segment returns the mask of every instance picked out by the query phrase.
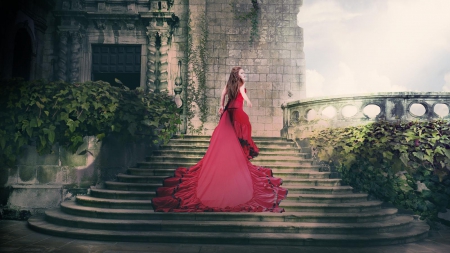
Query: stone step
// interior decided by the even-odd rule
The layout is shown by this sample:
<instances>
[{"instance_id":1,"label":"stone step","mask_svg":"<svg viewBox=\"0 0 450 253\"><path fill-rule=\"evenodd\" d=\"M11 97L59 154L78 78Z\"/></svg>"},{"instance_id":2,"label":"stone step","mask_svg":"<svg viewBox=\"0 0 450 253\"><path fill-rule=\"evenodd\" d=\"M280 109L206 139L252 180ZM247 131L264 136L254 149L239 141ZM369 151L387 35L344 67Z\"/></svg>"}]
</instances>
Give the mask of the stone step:
<instances>
[{"instance_id":1,"label":"stone step","mask_svg":"<svg viewBox=\"0 0 450 253\"><path fill-rule=\"evenodd\" d=\"M356 193L350 194L297 194L292 193L288 194L286 199L289 200L293 200L304 203L347 203L362 202L367 201L368 194L360 194Z\"/></svg>"},{"instance_id":2,"label":"stone step","mask_svg":"<svg viewBox=\"0 0 450 253\"><path fill-rule=\"evenodd\" d=\"M196 150L191 151L169 150L160 151L162 150L155 150L157 151L153 151L152 156L147 156L147 162L153 156L168 155L180 157L182 156L185 157L203 157L205 154L205 152L201 150L196 151ZM292 150L288 150L281 152L268 152L260 153L258 157L254 158L257 159L269 156L284 156L297 157L307 159L311 158L309 153L300 153L298 149Z\"/></svg>"},{"instance_id":3,"label":"stone step","mask_svg":"<svg viewBox=\"0 0 450 253\"><path fill-rule=\"evenodd\" d=\"M186 140L210 140L211 136L209 135L182 135L184 136L178 135L176 135L171 138L171 140L185 139ZM287 140L286 138L278 137L267 137L257 136L253 136L252 138L255 142L260 141L287 141L291 142L291 140Z\"/></svg>"},{"instance_id":4,"label":"stone step","mask_svg":"<svg viewBox=\"0 0 450 253\"><path fill-rule=\"evenodd\" d=\"M172 150L187 151L200 151L205 153L208 147L208 145L175 145L173 144L169 146L162 146L160 147L160 151ZM270 145L266 146L259 146L260 153L271 152L282 152L286 151L291 152L297 151L295 152L300 152L298 148L294 147L281 147L274 145Z\"/></svg>"},{"instance_id":5,"label":"stone step","mask_svg":"<svg viewBox=\"0 0 450 253\"><path fill-rule=\"evenodd\" d=\"M292 164L298 165L300 164L311 165L313 161L312 159L303 159L298 157L284 156L277 157L275 156L267 156L265 157L257 157L252 160L252 163L257 164L263 164L267 166L275 165ZM204 156L188 156L166 155L155 156L149 157L145 163L150 163L168 162L176 164L179 163L197 163ZM139 163L140 166L144 163Z\"/></svg>"},{"instance_id":6,"label":"stone step","mask_svg":"<svg viewBox=\"0 0 450 253\"><path fill-rule=\"evenodd\" d=\"M293 185L316 186L340 186L341 182L341 179L302 179L286 177L283 180L283 186ZM152 175L145 176L139 175L117 174L117 178L119 182L138 183L160 183L168 176L150 176ZM143 171L147 172L148 170ZM173 175L173 171L172 173L171 175Z\"/></svg>"},{"instance_id":7,"label":"stone step","mask_svg":"<svg viewBox=\"0 0 450 253\"><path fill-rule=\"evenodd\" d=\"M206 221L184 220L126 220L104 219L75 216L64 213L59 210L47 210L45 220L51 223L64 226L92 229L132 231L175 231L198 232L213 232L217 231L226 232L259 233L291 233L330 234L374 234L382 232L391 232L409 228L413 219L409 216L397 216L392 219L383 221L358 223L321 223L299 222L271 222L249 221Z\"/></svg>"},{"instance_id":8,"label":"stone step","mask_svg":"<svg viewBox=\"0 0 450 253\"><path fill-rule=\"evenodd\" d=\"M329 172L306 171L293 172L273 171L273 175L274 177L278 177L284 179L293 179L291 178L300 179L330 179L330 177L331 173Z\"/></svg>"},{"instance_id":9,"label":"stone step","mask_svg":"<svg viewBox=\"0 0 450 253\"><path fill-rule=\"evenodd\" d=\"M177 168L181 167L188 168L195 165L200 159L196 159L191 162L187 162L181 161L184 159L174 159L173 161L155 162L137 162L137 168L163 169L171 169L175 170ZM259 166L268 167L270 164L270 168L275 172L276 169L293 171L302 170L311 170L318 171L322 169L322 166L316 165L296 163L287 163L289 162L284 163L278 162L280 163L269 163L255 162L254 165Z\"/></svg>"},{"instance_id":10,"label":"stone step","mask_svg":"<svg viewBox=\"0 0 450 253\"><path fill-rule=\"evenodd\" d=\"M108 208L117 209L138 209L151 210L153 209L151 200L137 200L115 199L110 199L98 198L90 196L80 196L80 195L76 197L76 203L83 206L94 207Z\"/></svg>"},{"instance_id":11,"label":"stone step","mask_svg":"<svg viewBox=\"0 0 450 253\"><path fill-rule=\"evenodd\" d=\"M328 223L340 223L373 222L393 219L397 213L397 209L393 208L381 209L376 209L371 211L354 213L332 213L310 212L294 212L272 213L268 212L256 213L223 213L217 212L185 213L173 213L153 212L153 210L113 209L108 208L90 207L78 205L73 201L66 201L61 203L61 211L68 214L77 216L108 219L141 220L181 220L204 221L246 221L269 222L305 222Z\"/></svg>"},{"instance_id":12,"label":"stone step","mask_svg":"<svg viewBox=\"0 0 450 253\"><path fill-rule=\"evenodd\" d=\"M286 178L309 179L329 179L331 172L318 172L319 168L316 168L316 171L312 171L305 168L305 170L297 170L293 172L286 171L273 169L273 176L276 177ZM153 176L164 176L169 177L174 175L175 168L152 169L148 168L130 168L127 170L129 175Z\"/></svg>"},{"instance_id":13,"label":"stone step","mask_svg":"<svg viewBox=\"0 0 450 253\"><path fill-rule=\"evenodd\" d=\"M380 209L383 202L379 201L371 201L352 203L303 203L292 201L281 201L280 207L284 208L288 212L311 212L334 213L356 213L363 212L372 211Z\"/></svg>"},{"instance_id":14,"label":"stone step","mask_svg":"<svg viewBox=\"0 0 450 253\"><path fill-rule=\"evenodd\" d=\"M265 140L263 139L254 139L254 141L257 146L261 146L274 145L282 147L297 147L297 145L292 141L288 141L280 139ZM165 146L178 145L209 145L210 141L210 139L171 139L170 142L165 145Z\"/></svg>"},{"instance_id":15,"label":"stone step","mask_svg":"<svg viewBox=\"0 0 450 253\"><path fill-rule=\"evenodd\" d=\"M280 156L279 157L275 156L267 156L265 157L258 157L252 160L252 164L263 164L266 166L281 165L286 164L291 165L311 165L313 161L312 159L305 159L300 157ZM202 156L194 156L186 157L188 156L164 155L160 155L147 158L146 162L137 163L141 166L145 166L145 164L162 163L188 164L195 164L204 157Z\"/></svg>"},{"instance_id":16,"label":"stone step","mask_svg":"<svg viewBox=\"0 0 450 253\"><path fill-rule=\"evenodd\" d=\"M158 169L140 168L129 168L127 171L129 175L140 176L159 176L170 177L174 175L174 173L175 169Z\"/></svg>"},{"instance_id":17,"label":"stone step","mask_svg":"<svg viewBox=\"0 0 450 253\"><path fill-rule=\"evenodd\" d=\"M307 202L284 200L281 205L286 211L309 212L362 212L381 208L382 202L376 201L370 201L354 203L355 202L316 203L311 201ZM76 196L76 203L83 206L94 207L120 209L139 209L150 210L152 209L151 200L135 200L113 199L106 199L89 196Z\"/></svg>"},{"instance_id":18,"label":"stone step","mask_svg":"<svg viewBox=\"0 0 450 253\"><path fill-rule=\"evenodd\" d=\"M167 179L167 176L141 176L131 175L119 173L117 176L118 183L119 182L138 183L152 183L161 184L166 177Z\"/></svg>"},{"instance_id":19,"label":"stone step","mask_svg":"<svg viewBox=\"0 0 450 253\"><path fill-rule=\"evenodd\" d=\"M315 186L340 186L341 184L342 179L301 179L288 177L284 177L282 185L284 186L295 185Z\"/></svg>"},{"instance_id":20,"label":"stone step","mask_svg":"<svg viewBox=\"0 0 450 253\"><path fill-rule=\"evenodd\" d=\"M133 183L121 182L109 181L105 181L105 188L108 189L112 190L131 191L156 191L157 188L162 186L162 182L160 183Z\"/></svg>"},{"instance_id":21,"label":"stone step","mask_svg":"<svg viewBox=\"0 0 450 253\"><path fill-rule=\"evenodd\" d=\"M397 243L404 243L424 238L427 236L429 227L421 222L414 222L409 229L404 231L403 233L393 232L374 234L360 234L356 235L352 234L348 235L340 234L280 233L253 233L231 232L199 232L161 231L134 231L108 230L108 231L97 229L73 228L68 229L66 226L61 226L49 223L41 218L36 217L28 220L29 226L34 230L52 235L69 237L80 239L103 240L116 241L140 241L160 243L169 243L173 242L182 243L234 244L277 245L326 246L348 245L357 246L381 245Z\"/></svg>"},{"instance_id":22,"label":"stone step","mask_svg":"<svg viewBox=\"0 0 450 253\"><path fill-rule=\"evenodd\" d=\"M287 194L296 194L294 193L303 194L334 194L336 195L349 194L353 193L353 188L350 186L314 186L294 185L288 185L282 187L285 188L290 192Z\"/></svg>"},{"instance_id":23,"label":"stone step","mask_svg":"<svg viewBox=\"0 0 450 253\"><path fill-rule=\"evenodd\" d=\"M101 189L90 189L90 194L92 197L110 199L119 199L140 200L150 200L155 197L156 197L156 192L154 191L123 191L119 190Z\"/></svg>"}]
</instances>

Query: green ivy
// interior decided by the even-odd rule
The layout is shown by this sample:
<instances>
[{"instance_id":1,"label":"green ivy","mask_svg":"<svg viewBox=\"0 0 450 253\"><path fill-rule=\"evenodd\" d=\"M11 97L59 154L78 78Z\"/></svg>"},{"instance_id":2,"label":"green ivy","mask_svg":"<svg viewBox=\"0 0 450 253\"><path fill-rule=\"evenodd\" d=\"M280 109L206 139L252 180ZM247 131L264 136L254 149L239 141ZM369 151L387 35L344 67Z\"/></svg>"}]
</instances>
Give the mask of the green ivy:
<instances>
[{"instance_id":1,"label":"green ivy","mask_svg":"<svg viewBox=\"0 0 450 253\"><path fill-rule=\"evenodd\" d=\"M189 12L188 29L188 34L187 60L189 68L192 68L192 73L188 74L187 97L186 105L188 106L187 111L187 118L189 129L192 133L202 133L204 124L207 120L208 112L207 95L206 74L208 70L208 65L207 63L209 55L207 47L209 33L207 29L207 21L205 16L201 16L199 24L200 34L200 39L197 46L194 45L192 37L192 22L190 13ZM196 130L191 120L194 116L195 112L195 103L198 107L201 124ZM197 81L199 85L195 85Z\"/></svg>"},{"instance_id":2,"label":"green ivy","mask_svg":"<svg viewBox=\"0 0 450 253\"><path fill-rule=\"evenodd\" d=\"M341 174L343 181L358 190L370 193L382 200L403 208L411 210L420 215L422 219L436 220L439 212L443 212L450 207L450 131L449 122L444 120L433 120L435 121L399 123L379 122L366 125L353 127L328 129L313 133L310 137L310 144L317 149L317 155L320 160L328 162L338 170Z\"/></svg>"},{"instance_id":3,"label":"green ivy","mask_svg":"<svg viewBox=\"0 0 450 253\"><path fill-rule=\"evenodd\" d=\"M233 1L230 5L232 8L232 12L234 13L234 17L236 20L243 21L251 20L251 25L250 38L249 43L252 44L255 40L255 39L259 37L259 31L258 26L259 24L258 15L260 11L260 7L257 0L251 0L252 6L251 10L249 12L245 13L241 13L238 8L237 6L238 2L237 1Z\"/></svg>"},{"instance_id":4,"label":"green ivy","mask_svg":"<svg viewBox=\"0 0 450 253\"><path fill-rule=\"evenodd\" d=\"M131 90L124 86L120 88L101 81L70 84L63 82L48 82L41 80L26 82L15 79L1 82L0 92L0 166L14 166L23 145L35 145L39 154L46 154L52 152L52 146L57 143L74 153L82 143L85 136L96 136L99 141L109 134L116 134L124 140L132 140L146 135L153 139L155 143L167 142L177 130L180 123L179 112L168 93L147 93L140 89Z\"/></svg>"}]
</instances>

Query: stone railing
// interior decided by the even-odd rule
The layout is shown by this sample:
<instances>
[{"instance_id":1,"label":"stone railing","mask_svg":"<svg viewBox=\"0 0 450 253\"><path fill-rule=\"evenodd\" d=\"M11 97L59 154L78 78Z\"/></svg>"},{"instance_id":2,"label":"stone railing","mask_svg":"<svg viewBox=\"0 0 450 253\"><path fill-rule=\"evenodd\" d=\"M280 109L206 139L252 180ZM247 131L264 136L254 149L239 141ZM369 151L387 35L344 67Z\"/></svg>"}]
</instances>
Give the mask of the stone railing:
<instances>
[{"instance_id":1,"label":"stone railing","mask_svg":"<svg viewBox=\"0 0 450 253\"><path fill-rule=\"evenodd\" d=\"M449 109L450 105L450 92L395 92L391 93L377 93L357 95L353 95L308 99L290 102L282 105L283 113L283 128L281 131L281 136L288 139L303 139L313 130L332 127L342 127L360 125L381 120L392 121L408 121L438 119L439 118L450 119Z\"/></svg>"}]
</instances>

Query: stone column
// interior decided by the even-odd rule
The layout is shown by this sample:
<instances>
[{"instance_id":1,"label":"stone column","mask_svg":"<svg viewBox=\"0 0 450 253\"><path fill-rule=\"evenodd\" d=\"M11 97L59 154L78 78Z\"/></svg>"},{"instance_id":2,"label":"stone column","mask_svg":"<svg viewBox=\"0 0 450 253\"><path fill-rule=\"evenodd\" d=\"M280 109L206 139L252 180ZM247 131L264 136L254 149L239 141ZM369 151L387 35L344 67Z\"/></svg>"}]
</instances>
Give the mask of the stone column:
<instances>
[{"instance_id":1,"label":"stone column","mask_svg":"<svg viewBox=\"0 0 450 253\"><path fill-rule=\"evenodd\" d=\"M168 89L168 55L169 45L168 45L170 38L170 33L168 32L163 32L165 33L161 33L161 40L160 55L159 62L160 60L159 69L160 77L159 75L160 85L159 90L163 91Z\"/></svg>"},{"instance_id":2,"label":"stone column","mask_svg":"<svg viewBox=\"0 0 450 253\"><path fill-rule=\"evenodd\" d=\"M58 31L59 45L58 58L58 62L57 67L58 65L57 76L57 80L66 81L67 79L67 74L66 76L67 68L67 51L68 47L67 46L68 36L68 32L66 31Z\"/></svg>"},{"instance_id":3,"label":"stone column","mask_svg":"<svg viewBox=\"0 0 450 253\"><path fill-rule=\"evenodd\" d=\"M147 79L146 84L148 92L153 92L157 88L155 85L156 77L157 79L156 72L157 51L156 46L156 39L157 33L154 31L150 31L150 29L147 33L148 38L149 42L147 46Z\"/></svg>"},{"instance_id":4,"label":"stone column","mask_svg":"<svg viewBox=\"0 0 450 253\"><path fill-rule=\"evenodd\" d=\"M80 80L80 69L81 47L81 43L83 36L80 31L75 31L70 34L72 42L71 45L71 55L70 72L69 81L72 83L81 81Z\"/></svg>"}]
</instances>

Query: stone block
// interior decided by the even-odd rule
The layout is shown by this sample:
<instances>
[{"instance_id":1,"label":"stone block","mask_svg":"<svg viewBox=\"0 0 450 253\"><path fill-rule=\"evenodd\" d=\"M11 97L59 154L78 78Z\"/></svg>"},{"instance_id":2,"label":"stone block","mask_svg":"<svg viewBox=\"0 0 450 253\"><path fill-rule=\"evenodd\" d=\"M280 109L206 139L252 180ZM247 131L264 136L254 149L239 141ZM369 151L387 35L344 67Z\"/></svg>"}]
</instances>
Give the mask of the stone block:
<instances>
[{"instance_id":1,"label":"stone block","mask_svg":"<svg viewBox=\"0 0 450 253\"><path fill-rule=\"evenodd\" d=\"M63 184L63 177L61 169L59 166L40 166L38 167L37 168L37 179L40 184L49 184L47 183L55 184L55 183L59 184Z\"/></svg>"},{"instance_id":2,"label":"stone block","mask_svg":"<svg viewBox=\"0 0 450 253\"><path fill-rule=\"evenodd\" d=\"M22 154L18 159L17 164L20 165L35 165L36 163L37 157L38 155L35 147L27 145L22 148Z\"/></svg>"},{"instance_id":3,"label":"stone block","mask_svg":"<svg viewBox=\"0 0 450 253\"><path fill-rule=\"evenodd\" d=\"M255 81L260 81L259 78L259 74L249 74L248 73L247 78L249 81L253 81L257 82Z\"/></svg>"},{"instance_id":4,"label":"stone block","mask_svg":"<svg viewBox=\"0 0 450 253\"><path fill-rule=\"evenodd\" d=\"M282 79L282 80L284 83L293 82L295 80L295 76L291 74L283 74Z\"/></svg>"},{"instance_id":5,"label":"stone block","mask_svg":"<svg viewBox=\"0 0 450 253\"><path fill-rule=\"evenodd\" d=\"M18 181L18 170L16 166L12 168L0 168L0 188L8 186L12 184L16 184Z\"/></svg>"},{"instance_id":6,"label":"stone block","mask_svg":"<svg viewBox=\"0 0 450 253\"><path fill-rule=\"evenodd\" d=\"M36 183L37 169L37 167L32 165L33 166L23 165L19 165L18 168L18 173L19 177L18 179L18 183L27 183L31 184Z\"/></svg>"},{"instance_id":7,"label":"stone block","mask_svg":"<svg viewBox=\"0 0 450 253\"><path fill-rule=\"evenodd\" d=\"M43 155L38 155L36 158L36 165L59 165L59 147L58 145L54 145L52 148L52 153Z\"/></svg>"},{"instance_id":8,"label":"stone block","mask_svg":"<svg viewBox=\"0 0 450 253\"><path fill-rule=\"evenodd\" d=\"M273 121L271 117L262 116L258 116L257 121L259 123L271 124Z\"/></svg>"},{"instance_id":9,"label":"stone block","mask_svg":"<svg viewBox=\"0 0 450 253\"><path fill-rule=\"evenodd\" d=\"M254 64L257 65L261 65L266 66L270 63L268 63L268 59L264 59L265 55L268 51L266 50L258 50L258 52L257 53L259 58L257 59L255 59Z\"/></svg>"},{"instance_id":10,"label":"stone block","mask_svg":"<svg viewBox=\"0 0 450 253\"><path fill-rule=\"evenodd\" d=\"M7 205L12 208L26 209L30 210L35 209L41 209L54 208L59 207L62 200L62 185L13 185L12 189Z\"/></svg>"},{"instance_id":11,"label":"stone block","mask_svg":"<svg viewBox=\"0 0 450 253\"><path fill-rule=\"evenodd\" d=\"M62 166L85 166L87 161L86 160L86 155L82 155L72 154L71 152L64 149L61 149L60 153L61 165Z\"/></svg>"},{"instance_id":12,"label":"stone block","mask_svg":"<svg viewBox=\"0 0 450 253\"><path fill-rule=\"evenodd\" d=\"M260 87L258 87L262 89L252 90L252 92L248 95L251 96L252 98L256 98L261 99L265 97L265 93L266 91Z\"/></svg>"},{"instance_id":13,"label":"stone block","mask_svg":"<svg viewBox=\"0 0 450 253\"><path fill-rule=\"evenodd\" d=\"M265 108L270 107L272 107L272 100L270 99L260 99L259 104L260 106Z\"/></svg>"}]
</instances>

